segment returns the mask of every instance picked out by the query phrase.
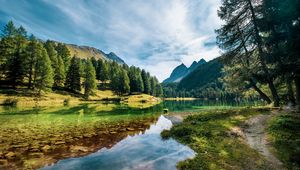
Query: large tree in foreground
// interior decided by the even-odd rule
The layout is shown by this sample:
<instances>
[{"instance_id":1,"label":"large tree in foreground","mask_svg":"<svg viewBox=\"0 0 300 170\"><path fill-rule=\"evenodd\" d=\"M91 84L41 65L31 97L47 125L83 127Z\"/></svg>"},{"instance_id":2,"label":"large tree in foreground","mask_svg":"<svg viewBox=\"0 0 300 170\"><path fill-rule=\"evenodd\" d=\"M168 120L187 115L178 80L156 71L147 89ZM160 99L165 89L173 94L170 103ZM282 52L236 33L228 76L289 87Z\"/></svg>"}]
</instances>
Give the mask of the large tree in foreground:
<instances>
[{"instance_id":1,"label":"large tree in foreground","mask_svg":"<svg viewBox=\"0 0 300 170\"><path fill-rule=\"evenodd\" d=\"M262 18L263 14L261 10L262 5L262 1L244 0L223 0L218 14L221 19L225 21L225 24L221 28L216 31L218 35L217 39L220 47L225 51L225 57L230 61L236 62L236 64L241 64L248 61L252 70L252 74L249 74L249 80L255 79L255 81L259 81L260 83L267 84L272 94L273 100L275 106L279 106L279 97L276 89L274 83L276 77L273 73L272 66L268 66L267 61L267 51L265 50L261 32L260 33L258 22L258 18Z\"/></svg>"}]
</instances>

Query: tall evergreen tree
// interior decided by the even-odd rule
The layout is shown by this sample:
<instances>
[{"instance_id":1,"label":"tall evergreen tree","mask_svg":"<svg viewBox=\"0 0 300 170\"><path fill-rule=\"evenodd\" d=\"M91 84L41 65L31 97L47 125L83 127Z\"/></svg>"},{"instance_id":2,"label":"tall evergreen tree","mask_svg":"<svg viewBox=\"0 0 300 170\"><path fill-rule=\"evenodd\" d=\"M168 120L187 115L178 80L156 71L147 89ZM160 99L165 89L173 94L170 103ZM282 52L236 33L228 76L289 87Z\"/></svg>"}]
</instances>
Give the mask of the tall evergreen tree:
<instances>
[{"instance_id":1,"label":"tall evergreen tree","mask_svg":"<svg viewBox=\"0 0 300 170\"><path fill-rule=\"evenodd\" d=\"M149 75L148 77L149 73L148 75L144 69L143 69L141 73L141 74L143 81L144 87L144 91L142 91L146 94L150 94L150 84Z\"/></svg>"},{"instance_id":2,"label":"tall evergreen tree","mask_svg":"<svg viewBox=\"0 0 300 170\"><path fill-rule=\"evenodd\" d=\"M41 91L42 90L46 90L51 88L53 84L53 72L52 70L50 58L49 58L46 50L41 43L38 43L35 50L36 52L37 59L35 64L34 81L34 87L39 90L40 93Z\"/></svg>"},{"instance_id":3,"label":"tall evergreen tree","mask_svg":"<svg viewBox=\"0 0 300 170\"><path fill-rule=\"evenodd\" d=\"M217 39L220 47L226 50L226 55L228 60L234 59L238 60L243 57L247 57L253 65L255 64L257 71L253 72L252 76L254 77L262 83L266 83L271 91L273 97L274 105L277 106L279 105L279 97L276 89L274 83L275 76L268 66L267 63L267 53L264 47L263 41L261 35L258 24L258 16L262 15L261 7L262 5L262 1L258 1L254 3L253 0L223 0L219 11L218 12L219 17L226 22L221 28L217 30L218 35ZM247 53L245 56L245 51ZM242 61L246 59L241 59Z\"/></svg>"},{"instance_id":4,"label":"tall evergreen tree","mask_svg":"<svg viewBox=\"0 0 300 170\"><path fill-rule=\"evenodd\" d=\"M97 79L103 82L109 80L109 72L108 63L100 59L97 62L97 66L96 73Z\"/></svg>"},{"instance_id":5,"label":"tall evergreen tree","mask_svg":"<svg viewBox=\"0 0 300 170\"><path fill-rule=\"evenodd\" d=\"M122 94L125 94L130 93L130 81L126 70L123 69L123 71L122 69L119 75L120 77L120 84L119 89Z\"/></svg>"},{"instance_id":6,"label":"tall evergreen tree","mask_svg":"<svg viewBox=\"0 0 300 170\"><path fill-rule=\"evenodd\" d=\"M16 33L12 40L15 45L13 46L15 47L12 54L7 61L7 76L8 80L14 88L19 84L23 83L23 80L25 76L25 63L26 51L27 39L27 35L26 30L22 27L19 28L15 30ZM9 27L6 28L12 29L10 25ZM4 29L4 32L12 32L10 31L5 31Z\"/></svg>"},{"instance_id":7,"label":"tall evergreen tree","mask_svg":"<svg viewBox=\"0 0 300 170\"><path fill-rule=\"evenodd\" d=\"M69 69L67 73L65 84L65 87L70 90L74 92L80 92L81 90L80 73L80 59L74 56L71 60Z\"/></svg>"},{"instance_id":8,"label":"tall evergreen tree","mask_svg":"<svg viewBox=\"0 0 300 170\"><path fill-rule=\"evenodd\" d=\"M65 44L61 43L58 43L56 47L57 55L59 56L63 59L65 68L65 72L67 72L70 65L70 56L71 56L70 52Z\"/></svg>"},{"instance_id":9,"label":"tall evergreen tree","mask_svg":"<svg viewBox=\"0 0 300 170\"><path fill-rule=\"evenodd\" d=\"M150 79L151 89L151 94L152 96L156 96L156 91L157 81L155 77L151 77Z\"/></svg>"},{"instance_id":10,"label":"tall evergreen tree","mask_svg":"<svg viewBox=\"0 0 300 170\"><path fill-rule=\"evenodd\" d=\"M96 74L95 69L91 61L91 60L88 59L86 62L85 69L85 75L84 90L85 88L84 95L86 99L90 98L88 97L93 94L95 89L96 89Z\"/></svg>"},{"instance_id":11,"label":"tall evergreen tree","mask_svg":"<svg viewBox=\"0 0 300 170\"><path fill-rule=\"evenodd\" d=\"M58 56L57 66L56 67L54 71L54 86L57 87L63 87L64 85L66 74L65 76L65 71L64 62L62 58L60 57L62 56Z\"/></svg>"},{"instance_id":12,"label":"tall evergreen tree","mask_svg":"<svg viewBox=\"0 0 300 170\"><path fill-rule=\"evenodd\" d=\"M8 37L12 37L16 36L17 32L17 30L13 22L13 21L10 20L4 27L4 29L2 31L1 37L3 38Z\"/></svg>"},{"instance_id":13,"label":"tall evergreen tree","mask_svg":"<svg viewBox=\"0 0 300 170\"><path fill-rule=\"evenodd\" d=\"M30 90L33 86L33 83L35 67L39 55L41 55L41 52L38 46L39 43L38 42L34 35L31 35L29 39L30 41L26 49L26 52L25 71L28 78L28 87Z\"/></svg>"}]
</instances>

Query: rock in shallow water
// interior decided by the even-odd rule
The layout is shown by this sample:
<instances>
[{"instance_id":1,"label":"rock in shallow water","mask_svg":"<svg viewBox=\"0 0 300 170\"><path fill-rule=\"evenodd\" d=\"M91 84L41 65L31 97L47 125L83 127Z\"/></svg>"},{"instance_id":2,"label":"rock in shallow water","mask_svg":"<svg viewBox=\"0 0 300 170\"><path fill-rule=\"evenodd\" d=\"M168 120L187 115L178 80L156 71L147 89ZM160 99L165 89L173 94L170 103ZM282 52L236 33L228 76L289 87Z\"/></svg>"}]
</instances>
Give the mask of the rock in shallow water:
<instances>
[{"instance_id":1,"label":"rock in shallow water","mask_svg":"<svg viewBox=\"0 0 300 170\"><path fill-rule=\"evenodd\" d=\"M0 159L0 165L4 166L8 164L8 161L5 159Z\"/></svg>"},{"instance_id":2,"label":"rock in shallow water","mask_svg":"<svg viewBox=\"0 0 300 170\"><path fill-rule=\"evenodd\" d=\"M14 159L16 156L17 155L13 152L9 152L4 156L8 159Z\"/></svg>"}]
</instances>

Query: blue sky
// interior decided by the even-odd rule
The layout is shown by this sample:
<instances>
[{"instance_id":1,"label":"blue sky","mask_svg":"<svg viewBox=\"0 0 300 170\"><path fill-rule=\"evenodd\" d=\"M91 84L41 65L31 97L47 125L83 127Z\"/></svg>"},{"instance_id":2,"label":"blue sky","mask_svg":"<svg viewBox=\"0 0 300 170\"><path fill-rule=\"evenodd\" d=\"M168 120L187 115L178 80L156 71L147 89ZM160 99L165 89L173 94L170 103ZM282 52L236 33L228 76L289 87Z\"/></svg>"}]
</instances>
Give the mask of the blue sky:
<instances>
[{"instance_id":1,"label":"blue sky","mask_svg":"<svg viewBox=\"0 0 300 170\"><path fill-rule=\"evenodd\" d=\"M214 30L220 26L221 22L217 16L217 10L221 0L71 0L0 0L0 25L2 29L8 20L13 20L16 25L22 25L31 33L42 39L48 39L75 44L92 46L102 50L107 53L112 51L122 58L127 64L138 66L147 70L152 74L157 76L160 81L168 77L172 70L182 62L188 66L195 60L197 61L202 58L210 60L220 55L220 51L215 44L215 35Z\"/></svg>"}]
</instances>

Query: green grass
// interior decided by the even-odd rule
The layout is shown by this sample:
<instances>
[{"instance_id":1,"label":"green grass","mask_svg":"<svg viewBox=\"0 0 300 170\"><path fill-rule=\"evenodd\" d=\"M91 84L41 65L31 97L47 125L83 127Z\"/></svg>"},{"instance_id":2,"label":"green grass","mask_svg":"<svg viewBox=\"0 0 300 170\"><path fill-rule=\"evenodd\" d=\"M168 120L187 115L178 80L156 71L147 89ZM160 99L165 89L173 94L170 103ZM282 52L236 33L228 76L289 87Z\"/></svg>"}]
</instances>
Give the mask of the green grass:
<instances>
[{"instance_id":1,"label":"green grass","mask_svg":"<svg viewBox=\"0 0 300 170\"><path fill-rule=\"evenodd\" d=\"M180 142L188 145L197 153L195 158L181 162L177 165L179 169L268 169L268 167L265 159L260 156L258 152L252 149L238 137L230 133L231 128L242 125L240 124L252 116L257 115L262 113L266 113L266 111L262 109L232 109L230 110L214 110L206 111L187 117L182 124L176 125L169 131L165 131L161 134L163 138L167 138L172 137L176 139Z\"/></svg>"},{"instance_id":2,"label":"green grass","mask_svg":"<svg viewBox=\"0 0 300 170\"><path fill-rule=\"evenodd\" d=\"M274 117L269 124L269 128L268 129L270 136L271 142L272 140L273 145L276 149L276 153L281 161L290 169L300 169L300 117L299 113L295 113L291 114L292 113L288 114L285 114Z\"/></svg>"}]
</instances>

